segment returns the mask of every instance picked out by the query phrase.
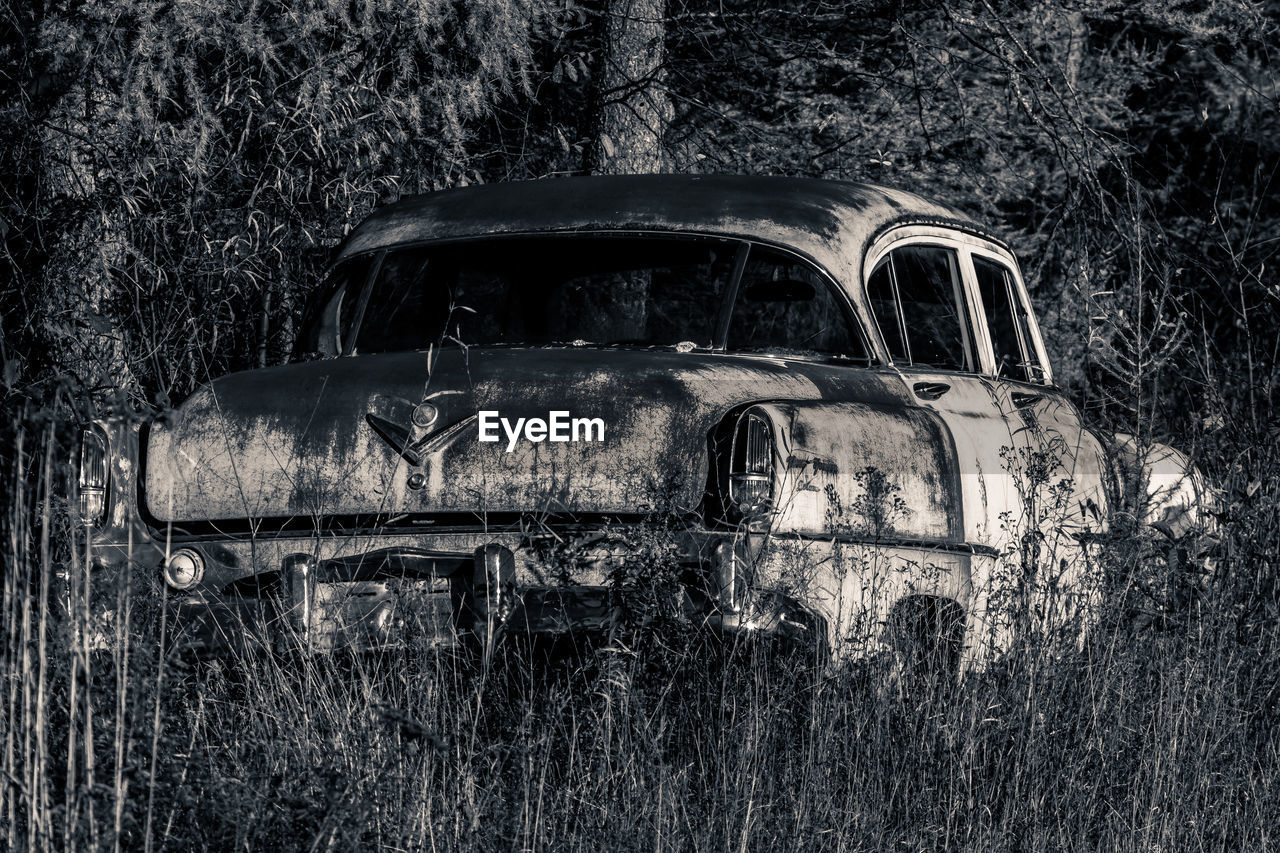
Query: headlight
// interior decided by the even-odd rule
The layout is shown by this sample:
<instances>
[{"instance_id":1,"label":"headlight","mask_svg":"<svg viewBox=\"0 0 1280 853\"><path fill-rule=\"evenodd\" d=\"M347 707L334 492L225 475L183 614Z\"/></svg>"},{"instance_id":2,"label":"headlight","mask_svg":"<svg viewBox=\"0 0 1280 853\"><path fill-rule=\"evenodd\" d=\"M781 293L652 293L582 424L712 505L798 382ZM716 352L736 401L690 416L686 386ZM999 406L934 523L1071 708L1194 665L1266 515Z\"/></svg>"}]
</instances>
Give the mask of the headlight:
<instances>
[{"instance_id":1,"label":"headlight","mask_svg":"<svg viewBox=\"0 0 1280 853\"><path fill-rule=\"evenodd\" d=\"M774 444L770 425L765 416L747 411L739 420L735 429L731 451L729 474L729 489L731 502L746 516L755 515L772 510L774 471Z\"/></svg>"},{"instance_id":2,"label":"headlight","mask_svg":"<svg viewBox=\"0 0 1280 853\"><path fill-rule=\"evenodd\" d=\"M194 586L199 583L203 576L204 562L199 553L191 549L183 548L171 553L164 565L163 572L165 580L171 587L180 590L184 590Z\"/></svg>"},{"instance_id":3,"label":"headlight","mask_svg":"<svg viewBox=\"0 0 1280 853\"><path fill-rule=\"evenodd\" d=\"M98 426L92 426L82 431L80 445L78 471L78 489L81 518L86 525L93 526L100 525L106 518L106 494L108 475L106 436Z\"/></svg>"}]
</instances>

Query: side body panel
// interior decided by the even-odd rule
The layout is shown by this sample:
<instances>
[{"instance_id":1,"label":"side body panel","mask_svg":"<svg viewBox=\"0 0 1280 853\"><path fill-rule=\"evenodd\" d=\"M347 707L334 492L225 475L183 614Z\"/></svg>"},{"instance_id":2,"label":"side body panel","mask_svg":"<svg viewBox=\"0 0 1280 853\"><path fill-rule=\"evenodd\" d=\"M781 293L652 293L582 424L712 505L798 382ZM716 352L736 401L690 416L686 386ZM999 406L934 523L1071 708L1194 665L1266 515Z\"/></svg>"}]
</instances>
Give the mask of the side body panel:
<instances>
[{"instance_id":1,"label":"side body panel","mask_svg":"<svg viewBox=\"0 0 1280 853\"><path fill-rule=\"evenodd\" d=\"M754 407L769 416L777 444L775 508L766 533L742 535L740 542L751 571L750 585L754 590L783 593L824 617L829 646L837 659L854 659L875 650L891 611L906 597L927 596L956 601L967 610L974 602L973 572L989 572L990 555L976 552L966 537L963 508L962 461L949 425L939 413L909 404L887 407L836 401L812 404L776 403Z\"/></svg>"},{"instance_id":2,"label":"side body panel","mask_svg":"<svg viewBox=\"0 0 1280 853\"><path fill-rule=\"evenodd\" d=\"M1006 249L980 237L934 226L909 226L890 231L875 242L864 259L864 277L896 250L922 248L950 253L966 363L970 370L942 370L914 364L899 364L900 375L915 404L935 413L945 424L955 444L964 541L984 557L981 569L972 575L968 618L985 637L970 636L970 644L997 651L1007 646L1014 630L1075 633L1091 622L1097 601L1097 575L1088 543L1107 528L1112 489L1105 452L1094 435L1084 429L1078 409L1052 384L1052 372L1017 263ZM1013 303L1021 307L1023 328L1016 335L1022 361L1031 377L1014 377L996 358L995 328L987 324L994 306L985 305L976 272L979 262L1005 271ZM1008 351L1009 339L999 342Z\"/></svg>"}]
</instances>

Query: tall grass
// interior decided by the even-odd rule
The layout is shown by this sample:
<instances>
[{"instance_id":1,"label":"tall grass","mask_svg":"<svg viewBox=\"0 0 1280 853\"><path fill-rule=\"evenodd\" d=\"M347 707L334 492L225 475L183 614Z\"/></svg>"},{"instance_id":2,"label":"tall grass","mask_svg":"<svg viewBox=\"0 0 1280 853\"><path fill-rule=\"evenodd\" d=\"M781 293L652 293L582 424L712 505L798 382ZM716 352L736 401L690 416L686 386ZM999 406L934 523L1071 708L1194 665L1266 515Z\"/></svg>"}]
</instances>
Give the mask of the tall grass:
<instances>
[{"instance_id":1,"label":"tall grass","mask_svg":"<svg viewBox=\"0 0 1280 853\"><path fill-rule=\"evenodd\" d=\"M552 664L515 654L486 672L426 651L357 657L254 654L195 666L163 656L159 640L167 619L146 574L108 587L83 568L92 559L62 520L57 475L64 453L50 419L16 418L7 426L12 455L4 481L13 499L4 520L2 836L10 850L798 850L1192 850L1265 849L1280 842L1280 590L1276 583L1280 548L1280 449L1253 436L1222 437L1214 451L1226 489L1220 565L1206 588L1184 585L1148 542L1119 544L1108 555L1109 595L1102 625L1081 648L1063 649L1031 666L1018 655L960 683L910 684L870 665L817 674L768 649L719 651L687 631L653 631ZM93 649L90 636L106 629L107 648ZM92 614L106 607L114 618L95 625Z\"/></svg>"}]
</instances>

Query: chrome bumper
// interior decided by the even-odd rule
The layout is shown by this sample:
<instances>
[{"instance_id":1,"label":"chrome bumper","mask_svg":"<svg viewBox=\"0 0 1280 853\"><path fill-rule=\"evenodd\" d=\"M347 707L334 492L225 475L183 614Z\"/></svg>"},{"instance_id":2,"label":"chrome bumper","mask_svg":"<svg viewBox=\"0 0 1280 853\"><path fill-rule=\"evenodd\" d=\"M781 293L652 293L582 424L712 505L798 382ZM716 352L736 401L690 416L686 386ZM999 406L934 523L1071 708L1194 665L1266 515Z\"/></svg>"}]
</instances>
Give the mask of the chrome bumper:
<instances>
[{"instance_id":1,"label":"chrome bumper","mask_svg":"<svg viewBox=\"0 0 1280 853\"><path fill-rule=\"evenodd\" d=\"M629 590L600 585L516 586L514 553L503 544L489 543L469 554L402 548L380 550L353 557L325 560L301 553L286 555L278 572L252 576L255 583L240 582L237 595L189 596L178 603L179 645L197 654L214 655L256 642L276 647L284 644L309 651L370 650L408 647L491 651L502 636L553 637L607 632L629 606L633 610L645 596L632 597ZM826 639L826 620L803 604L780 593L752 589L742 556L728 539L713 549L705 583L685 585L676 599L662 604L691 622L721 633L824 646Z\"/></svg>"}]
</instances>

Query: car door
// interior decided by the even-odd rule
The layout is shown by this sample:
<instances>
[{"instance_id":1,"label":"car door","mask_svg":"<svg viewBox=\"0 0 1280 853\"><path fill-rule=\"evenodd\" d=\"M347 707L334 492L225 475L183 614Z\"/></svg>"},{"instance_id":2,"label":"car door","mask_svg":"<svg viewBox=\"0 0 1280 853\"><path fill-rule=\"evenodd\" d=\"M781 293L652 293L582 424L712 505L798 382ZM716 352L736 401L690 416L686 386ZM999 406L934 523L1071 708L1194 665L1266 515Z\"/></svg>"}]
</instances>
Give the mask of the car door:
<instances>
[{"instance_id":1,"label":"car door","mask_svg":"<svg viewBox=\"0 0 1280 853\"><path fill-rule=\"evenodd\" d=\"M990 352L990 368L1004 411L1016 410L1036 455L1021 461L1023 488L1032 489L1045 549L1068 548L1107 530L1109 495L1103 449L1097 438L1084 427L1079 408L1052 382L1052 374L1024 284L1010 254L975 245L967 254L976 311L981 311Z\"/></svg>"},{"instance_id":2,"label":"car door","mask_svg":"<svg viewBox=\"0 0 1280 853\"><path fill-rule=\"evenodd\" d=\"M1018 613L1075 618L1083 601L1093 601L1086 538L1104 528L1107 508L1102 451L1096 439L1083 427L1078 410L1052 383L1052 374L1018 268L1011 254L991 241L946 228L916 227L894 231L874 243L865 267L867 297L886 348L918 405L936 411L951 431L960 465L965 539L978 552L989 556L987 579L974 576L980 597L1020 596ZM1009 624L999 630L1007 640Z\"/></svg>"},{"instance_id":3,"label":"car door","mask_svg":"<svg viewBox=\"0 0 1280 853\"><path fill-rule=\"evenodd\" d=\"M964 539L967 544L989 552L1004 551L1019 540L1016 525L1022 503L1008 468L1008 458L1020 456L1029 439L1015 413L1004 411L1000 390L984 370L981 315L972 312L964 266L964 245L944 232L911 230L898 233L875 247L867 273L867 296L886 349L916 404L939 414L953 437L960 466Z\"/></svg>"}]
</instances>

